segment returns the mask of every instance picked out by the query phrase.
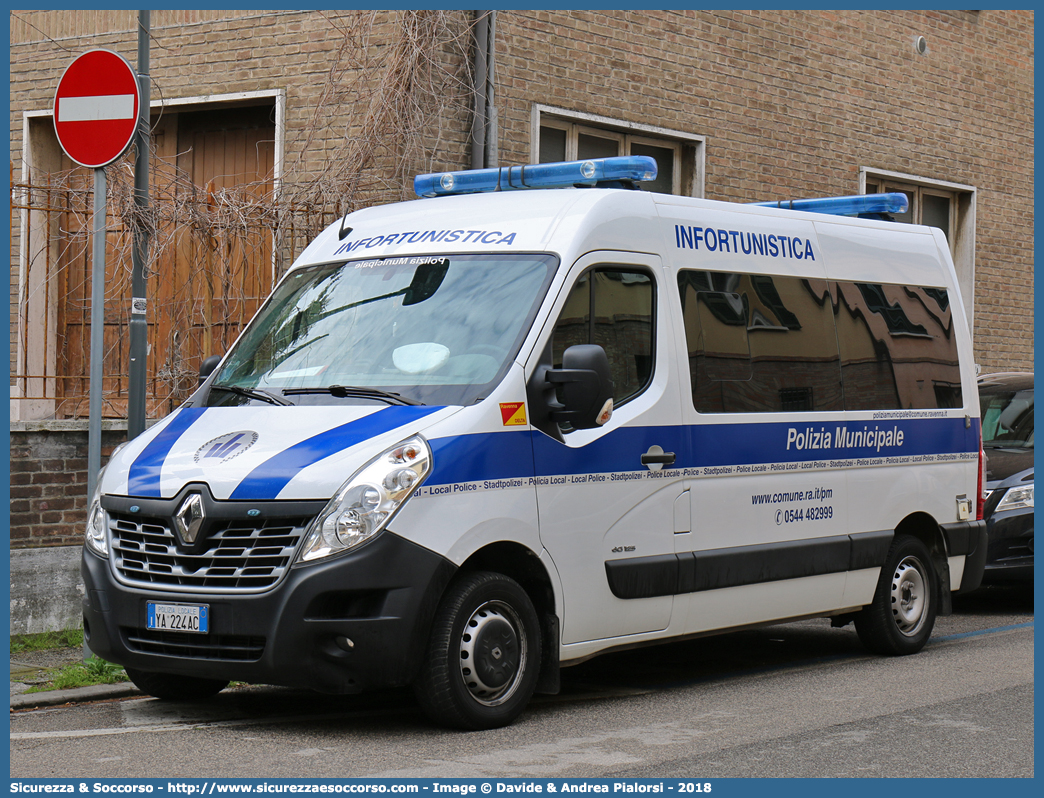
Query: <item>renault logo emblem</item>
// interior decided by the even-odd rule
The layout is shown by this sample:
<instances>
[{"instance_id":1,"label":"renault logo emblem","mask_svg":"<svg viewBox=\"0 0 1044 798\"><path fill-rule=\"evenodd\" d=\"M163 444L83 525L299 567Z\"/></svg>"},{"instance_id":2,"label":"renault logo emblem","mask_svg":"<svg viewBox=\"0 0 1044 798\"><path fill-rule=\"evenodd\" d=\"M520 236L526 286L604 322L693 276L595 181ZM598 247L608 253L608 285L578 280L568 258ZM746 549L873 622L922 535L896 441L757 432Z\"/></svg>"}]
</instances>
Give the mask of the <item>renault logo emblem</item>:
<instances>
[{"instance_id":1,"label":"renault logo emblem","mask_svg":"<svg viewBox=\"0 0 1044 798\"><path fill-rule=\"evenodd\" d=\"M174 516L174 522L182 542L189 545L194 544L205 517L204 505L201 496L196 493L192 493L184 500Z\"/></svg>"}]
</instances>

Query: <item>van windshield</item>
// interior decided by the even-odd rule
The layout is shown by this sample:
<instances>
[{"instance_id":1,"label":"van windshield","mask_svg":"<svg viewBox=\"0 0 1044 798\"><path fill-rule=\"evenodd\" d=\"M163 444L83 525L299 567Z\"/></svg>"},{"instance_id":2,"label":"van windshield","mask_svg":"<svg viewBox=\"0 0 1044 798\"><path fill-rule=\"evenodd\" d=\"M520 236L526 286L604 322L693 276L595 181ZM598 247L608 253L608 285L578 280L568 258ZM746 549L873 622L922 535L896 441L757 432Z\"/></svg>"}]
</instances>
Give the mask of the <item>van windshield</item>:
<instances>
[{"instance_id":1,"label":"van windshield","mask_svg":"<svg viewBox=\"0 0 1044 798\"><path fill-rule=\"evenodd\" d=\"M219 406L256 403L295 404L392 403L454 405L470 404L484 397L503 376L518 351L553 274L558 259L548 255L459 255L455 254L374 259L302 268L289 273L240 337L211 383L206 405Z\"/></svg>"}]
</instances>

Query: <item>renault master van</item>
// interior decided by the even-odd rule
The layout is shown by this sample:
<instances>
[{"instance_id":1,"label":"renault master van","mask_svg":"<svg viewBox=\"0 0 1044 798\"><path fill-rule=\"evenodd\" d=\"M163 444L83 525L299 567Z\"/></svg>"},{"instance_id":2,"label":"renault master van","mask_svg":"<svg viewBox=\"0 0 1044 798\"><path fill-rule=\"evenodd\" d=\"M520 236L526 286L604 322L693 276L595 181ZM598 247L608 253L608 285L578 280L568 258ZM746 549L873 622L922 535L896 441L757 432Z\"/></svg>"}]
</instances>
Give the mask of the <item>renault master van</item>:
<instances>
[{"instance_id":1,"label":"renault master van","mask_svg":"<svg viewBox=\"0 0 1044 798\"><path fill-rule=\"evenodd\" d=\"M201 386L182 407L113 453L91 502L82 561L84 628L90 650L120 665L144 692L168 700L203 699L235 680L345 693L412 684L422 707L441 724L477 730L510 724L536 692L555 693L560 669L606 651L809 617L851 621L868 650L893 656L918 652L955 593L979 586L985 556L979 411L968 328L946 240L939 230L887 221L906 201L901 194L743 205L646 192L639 185L656 174L652 158L607 159L418 176L416 200L360 210L331 225L304 250L229 351L201 372Z\"/></svg>"}]
</instances>

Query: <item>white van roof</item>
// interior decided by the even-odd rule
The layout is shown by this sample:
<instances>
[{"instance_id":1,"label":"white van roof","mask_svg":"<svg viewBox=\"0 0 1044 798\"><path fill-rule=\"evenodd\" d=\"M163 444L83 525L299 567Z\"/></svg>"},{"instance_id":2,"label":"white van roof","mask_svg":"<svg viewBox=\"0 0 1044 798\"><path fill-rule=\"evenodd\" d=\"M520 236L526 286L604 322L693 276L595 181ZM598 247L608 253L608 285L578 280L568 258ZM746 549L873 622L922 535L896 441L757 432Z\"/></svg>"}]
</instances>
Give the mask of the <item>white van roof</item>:
<instances>
[{"instance_id":1,"label":"white van roof","mask_svg":"<svg viewBox=\"0 0 1044 798\"><path fill-rule=\"evenodd\" d=\"M357 210L329 226L304 251L294 266L343 260L477 252L554 252L568 262L589 251L633 251L660 255L675 266L718 271L748 271L838 278L877 283L899 283L944 287L953 286L948 248L940 230L885 221L653 193L623 188L557 188L486 192L426 198ZM714 231L714 241L706 241L707 231Z\"/></svg>"}]
</instances>

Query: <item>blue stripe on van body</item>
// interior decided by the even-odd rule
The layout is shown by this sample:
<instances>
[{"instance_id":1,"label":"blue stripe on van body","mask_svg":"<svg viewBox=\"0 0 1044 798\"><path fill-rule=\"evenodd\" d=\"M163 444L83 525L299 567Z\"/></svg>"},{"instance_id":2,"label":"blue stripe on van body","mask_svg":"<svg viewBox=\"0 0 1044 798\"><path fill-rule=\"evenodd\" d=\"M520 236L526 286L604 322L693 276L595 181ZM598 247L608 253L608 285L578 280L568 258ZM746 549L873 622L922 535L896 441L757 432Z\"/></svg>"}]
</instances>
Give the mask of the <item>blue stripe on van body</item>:
<instances>
[{"instance_id":1,"label":"blue stripe on van body","mask_svg":"<svg viewBox=\"0 0 1044 798\"><path fill-rule=\"evenodd\" d=\"M430 485L437 485L469 482L478 480L529 477L533 476L533 456L532 433L527 429L492 433L479 433L428 440L432 450L434 470L424 483Z\"/></svg>"},{"instance_id":2,"label":"blue stripe on van body","mask_svg":"<svg viewBox=\"0 0 1044 798\"><path fill-rule=\"evenodd\" d=\"M281 490L303 469L325 458L400 426L412 423L443 408L439 406L391 406L356 420L323 432L298 443L266 460L247 475L229 497L233 500L260 500L275 499ZM344 474L345 480L351 474Z\"/></svg>"},{"instance_id":3,"label":"blue stripe on van body","mask_svg":"<svg viewBox=\"0 0 1044 798\"><path fill-rule=\"evenodd\" d=\"M128 496L161 497L160 480L163 463L176 442L192 424L202 416L207 408L181 408L167 425L153 440L149 442L131 465L128 472Z\"/></svg>"},{"instance_id":4,"label":"blue stripe on van body","mask_svg":"<svg viewBox=\"0 0 1044 798\"><path fill-rule=\"evenodd\" d=\"M883 419L864 421L773 422L746 424L709 424L654 427L621 427L583 447L571 448L535 431L483 433L431 440L435 469L425 484L436 485L508 478L636 471L644 470L639 457L654 444L676 454L676 461L669 469L948 454L978 453L978 419L966 428L964 418L933 419ZM850 434L876 428L904 432L902 446L834 446L838 429L843 427ZM828 448L797 448L797 441L786 442L791 428L799 434L829 432L832 446Z\"/></svg>"},{"instance_id":5,"label":"blue stripe on van body","mask_svg":"<svg viewBox=\"0 0 1044 798\"><path fill-rule=\"evenodd\" d=\"M693 425L689 427L691 438L688 455L684 463L680 455L676 467L695 467L747 465L771 463L915 456L934 454L978 453L978 419L972 419L972 424L966 429L964 418L906 419L885 418L865 421L827 420L739 424ZM838 445L838 430L846 429L848 441L863 431L876 429L883 431L899 430L904 435L901 446L851 445ZM796 440L787 447L788 434L791 429L802 435L811 433L829 433L831 446L824 448L798 448Z\"/></svg>"},{"instance_id":6,"label":"blue stripe on van body","mask_svg":"<svg viewBox=\"0 0 1044 798\"><path fill-rule=\"evenodd\" d=\"M434 470L425 483L431 485L437 485L500 479L539 476L637 470L646 468L640 463L640 455L653 445L674 446L680 435L686 434L686 426L670 427L621 427L579 448L571 448L535 430L529 430L471 434L429 441L433 451ZM534 455L539 463L534 467ZM675 448L683 448L679 442Z\"/></svg>"},{"instance_id":7,"label":"blue stripe on van body","mask_svg":"<svg viewBox=\"0 0 1044 798\"><path fill-rule=\"evenodd\" d=\"M964 418L935 419L884 419L855 422L850 421L778 422L731 424L702 424L683 426L636 428L621 428L584 447L572 449L538 433L535 443L538 476L550 475L643 470L640 457L653 443L677 454L673 469L833 460L843 460L978 452L978 420L966 429ZM875 445L835 446L838 429L845 428L849 436L876 427L883 431L902 431L903 445L882 446L878 449ZM829 433L831 446L824 448L799 447L793 439L788 446L788 436L791 429L804 437L810 429L814 433Z\"/></svg>"}]
</instances>

